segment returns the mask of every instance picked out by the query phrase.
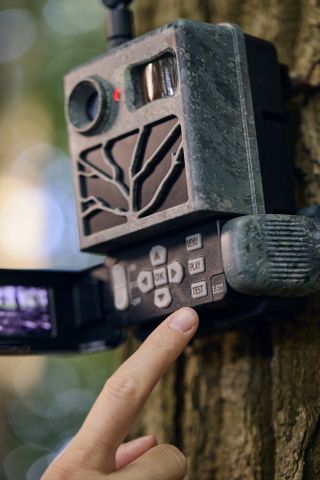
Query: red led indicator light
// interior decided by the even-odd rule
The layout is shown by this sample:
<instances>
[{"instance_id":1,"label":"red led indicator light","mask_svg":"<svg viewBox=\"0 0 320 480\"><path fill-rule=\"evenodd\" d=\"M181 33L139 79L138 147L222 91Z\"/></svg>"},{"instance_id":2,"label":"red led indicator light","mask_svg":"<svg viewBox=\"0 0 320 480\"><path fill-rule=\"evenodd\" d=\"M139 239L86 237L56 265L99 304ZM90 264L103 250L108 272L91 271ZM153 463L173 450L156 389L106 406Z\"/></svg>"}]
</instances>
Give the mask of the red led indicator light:
<instances>
[{"instance_id":1,"label":"red led indicator light","mask_svg":"<svg viewBox=\"0 0 320 480\"><path fill-rule=\"evenodd\" d=\"M113 100L116 102L120 102L121 98L121 89L119 88L115 88L115 90L113 92Z\"/></svg>"}]
</instances>

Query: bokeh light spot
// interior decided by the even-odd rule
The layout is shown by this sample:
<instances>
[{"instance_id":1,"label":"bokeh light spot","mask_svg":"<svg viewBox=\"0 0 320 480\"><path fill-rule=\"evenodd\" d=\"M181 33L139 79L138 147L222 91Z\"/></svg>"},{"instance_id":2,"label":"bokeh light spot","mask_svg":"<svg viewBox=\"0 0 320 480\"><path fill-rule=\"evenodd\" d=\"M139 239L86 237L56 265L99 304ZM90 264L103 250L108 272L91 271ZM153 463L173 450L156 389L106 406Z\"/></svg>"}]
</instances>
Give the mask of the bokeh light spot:
<instances>
[{"instance_id":1,"label":"bokeh light spot","mask_svg":"<svg viewBox=\"0 0 320 480\"><path fill-rule=\"evenodd\" d=\"M26 474L26 480L39 480L51 462L53 460L52 455L46 455L37 459L31 466L28 470Z\"/></svg>"},{"instance_id":2,"label":"bokeh light spot","mask_svg":"<svg viewBox=\"0 0 320 480\"><path fill-rule=\"evenodd\" d=\"M3 466L6 476L6 480L24 480L26 477L25 472L30 468L30 464L33 464L39 457L49 453L47 449L42 447L38 445L32 444L34 445L26 445L20 446L11 451L6 456L3 460ZM37 480L29 476L28 480Z\"/></svg>"},{"instance_id":3,"label":"bokeh light spot","mask_svg":"<svg viewBox=\"0 0 320 480\"><path fill-rule=\"evenodd\" d=\"M12 9L0 11L0 64L16 60L28 51L34 43L36 38L36 24L34 18L27 10L21 9Z\"/></svg>"},{"instance_id":4,"label":"bokeh light spot","mask_svg":"<svg viewBox=\"0 0 320 480\"><path fill-rule=\"evenodd\" d=\"M102 8L99 2L91 2L89 10L87 0L77 0L76 2L73 0L48 0L43 9L43 15L47 22L57 33L65 35L72 35L86 33L101 26L104 20L104 15L102 15Z\"/></svg>"},{"instance_id":5,"label":"bokeh light spot","mask_svg":"<svg viewBox=\"0 0 320 480\"><path fill-rule=\"evenodd\" d=\"M60 243L63 232L63 216L60 208L52 197L37 187L25 187L13 192L5 199L0 207L0 246L6 254L19 260L35 259L49 256ZM55 227L49 230L50 234L47 234L48 230L46 227L49 222Z\"/></svg>"},{"instance_id":6,"label":"bokeh light spot","mask_svg":"<svg viewBox=\"0 0 320 480\"><path fill-rule=\"evenodd\" d=\"M52 125L52 119L49 112L39 100L39 99L31 96L27 96L23 98L16 98L15 101L3 108L0 118L0 137L3 141L0 153L1 165L2 169L7 165L11 165L11 162L27 148L36 143L49 143L51 139L53 130Z\"/></svg>"},{"instance_id":7,"label":"bokeh light spot","mask_svg":"<svg viewBox=\"0 0 320 480\"><path fill-rule=\"evenodd\" d=\"M68 390L56 396L50 405L46 414L48 418L50 418L54 420L60 417L64 417L76 412L83 413L87 413L91 407L94 402L96 397L94 393L90 391L86 390L76 389Z\"/></svg>"},{"instance_id":8,"label":"bokeh light spot","mask_svg":"<svg viewBox=\"0 0 320 480\"><path fill-rule=\"evenodd\" d=\"M10 393L19 391L20 396L26 395L39 381L44 371L45 365L45 357L39 357L32 356L28 357L2 357L1 359L0 380L1 388Z\"/></svg>"}]
</instances>

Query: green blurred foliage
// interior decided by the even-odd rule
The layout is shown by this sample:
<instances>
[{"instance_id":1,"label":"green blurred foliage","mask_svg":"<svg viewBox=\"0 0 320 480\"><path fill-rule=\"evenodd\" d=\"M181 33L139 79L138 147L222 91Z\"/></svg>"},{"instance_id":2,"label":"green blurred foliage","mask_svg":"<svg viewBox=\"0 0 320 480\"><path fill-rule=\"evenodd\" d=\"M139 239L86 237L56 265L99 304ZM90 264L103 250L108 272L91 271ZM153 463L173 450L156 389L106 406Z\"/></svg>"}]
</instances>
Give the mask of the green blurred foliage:
<instances>
[{"instance_id":1,"label":"green blurred foliage","mask_svg":"<svg viewBox=\"0 0 320 480\"><path fill-rule=\"evenodd\" d=\"M36 38L33 44L24 54L13 60L0 64L0 123L3 119L4 112L10 112L10 106L26 99L40 103L51 119L53 126L50 140L50 144L67 152L67 141L64 116L63 81L64 74L74 67L96 56L104 53L105 49L104 9L98 0L93 2L81 0L0 0L0 13L11 9L23 9L31 14L36 30ZM2 429L2 436L5 440L6 457L2 459L0 466L0 479L17 480L37 480L44 463L30 471L31 466L39 456L46 456L73 435L79 427L98 392L107 378L115 368L116 356L112 351L84 356L57 357L53 356L45 359L45 367L41 377L28 393L22 394L13 389L5 403L7 430ZM78 33L71 34L59 32L59 28L53 28L44 16L44 12L50 2L51 9L66 8L72 21L72 9L79 14L73 16L78 20ZM100 14L101 20L98 26L81 33L81 22L86 26L87 19L92 18L92 8ZM19 36L23 32L13 31L12 36ZM5 402L5 393L1 398Z\"/></svg>"},{"instance_id":2,"label":"green blurred foliage","mask_svg":"<svg viewBox=\"0 0 320 480\"><path fill-rule=\"evenodd\" d=\"M97 29L77 35L60 34L49 25L43 15L43 10L47 2L46 0L1 0L0 6L1 10L10 9L26 9L35 17L37 30L37 39L32 48L16 61L0 65L0 107L14 99L15 94L14 85L11 81L13 64L17 64L21 67L24 74L23 87L19 95L24 96L35 97L41 101L49 111L55 127L55 132L51 142L60 148L66 150L67 144L64 115L63 82L63 77L65 73L74 67L104 52L106 48L104 23ZM83 6L85 2L73 1L75 7L80 3L82 7L83 17L83 22L86 23L86 12ZM88 10L92 8L92 4L99 5L99 0L92 2L86 2ZM104 8L99 6L102 18L104 14ZM13 33L19 36L19 31Z\"/></svg>"}]
</instances>

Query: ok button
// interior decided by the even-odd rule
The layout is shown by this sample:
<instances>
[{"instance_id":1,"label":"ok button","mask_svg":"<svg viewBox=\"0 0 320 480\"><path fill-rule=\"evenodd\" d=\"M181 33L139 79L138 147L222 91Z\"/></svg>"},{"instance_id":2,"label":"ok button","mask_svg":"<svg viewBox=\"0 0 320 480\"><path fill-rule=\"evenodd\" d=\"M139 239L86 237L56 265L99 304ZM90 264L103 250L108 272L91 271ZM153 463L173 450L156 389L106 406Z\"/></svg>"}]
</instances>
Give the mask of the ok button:
<instances>
[{"instance_id":1,"label":"ok button","mask_svg":"<svg viewBox=\"0 0 320 480\"><path fill-rule=\"evenodd\" d=\"M154 278L154 283L156 287L164 285L168 283L167 271L165 267L157 269L156 268L153 272Z\"/></svg>"}]
</instances>

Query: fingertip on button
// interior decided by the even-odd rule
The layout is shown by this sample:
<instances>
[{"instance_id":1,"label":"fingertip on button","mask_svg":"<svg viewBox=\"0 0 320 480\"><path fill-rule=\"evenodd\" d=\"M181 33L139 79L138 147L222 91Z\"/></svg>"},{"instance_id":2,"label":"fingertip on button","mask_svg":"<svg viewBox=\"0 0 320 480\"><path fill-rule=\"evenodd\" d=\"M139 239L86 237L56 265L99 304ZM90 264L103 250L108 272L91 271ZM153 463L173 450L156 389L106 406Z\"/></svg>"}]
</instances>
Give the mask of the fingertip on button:
<instances>
[{"instance_id":1,"label":"fingertip on button","mask_svg":"<svg viewBox=\"0 0 320 480\"><path fill-rule=\"evenodd\" d=\"M192 329L198 325L199 319L196 311L188 307L183 307L174 313L170 318L169 325L172 330L181 332L185 333Z\"/></svg>"}]
</instances>

